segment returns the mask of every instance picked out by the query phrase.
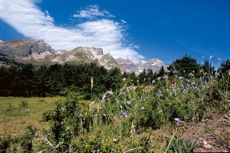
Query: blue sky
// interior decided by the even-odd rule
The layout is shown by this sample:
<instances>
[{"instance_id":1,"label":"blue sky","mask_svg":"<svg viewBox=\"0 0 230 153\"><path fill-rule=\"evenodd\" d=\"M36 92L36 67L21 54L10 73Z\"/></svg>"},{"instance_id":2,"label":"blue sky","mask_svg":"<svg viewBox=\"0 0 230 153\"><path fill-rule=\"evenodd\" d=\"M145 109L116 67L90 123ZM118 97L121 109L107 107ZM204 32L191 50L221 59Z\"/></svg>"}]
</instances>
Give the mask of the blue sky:
<instances>
[{"instance_id":1,"label":"blue sky","mask_svg":"<svg viewBox=\"0 0 230 153\"><path fill-rule=\"evenodd\" d=\"M173 61L186 55L196 58L199 64L203 61L202 55L206 60L212 55L213 64L217 66L217 58L224 60L230 57L230 0L135 0L67 0L0 0L0 38L4 41L30 37L36 39L43 39L55 49L72 49L79 46L98 47L103 48L105 53L109 53L116 57L129 58L134 61L143 60L148 60L152 58L158 58L163 61L168 65Z\"/></svg>"}]
</instances>

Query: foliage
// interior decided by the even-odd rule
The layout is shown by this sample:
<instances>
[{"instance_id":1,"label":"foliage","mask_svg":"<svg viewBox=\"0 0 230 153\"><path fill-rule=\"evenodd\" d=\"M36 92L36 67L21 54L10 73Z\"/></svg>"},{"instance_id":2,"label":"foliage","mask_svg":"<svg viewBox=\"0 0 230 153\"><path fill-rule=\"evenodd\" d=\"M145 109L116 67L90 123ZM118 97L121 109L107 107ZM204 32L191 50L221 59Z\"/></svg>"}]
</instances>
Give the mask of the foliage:
<instances>
[{"instance_id":1,"label":"foliage","mask_svg":"<svg viewBox=\"0 0 230 153\"><path fill-rule=\"evenodd\" d=\"M85 99L91 99L92 93L97 96L110 89L114 90L120 87L122 82L120 69L115 68L107 71L104 67L98 66L92 63L90 64L68 65L69 64L59 65L57 64L49 66L50 67L44 65L37 68L30 64L25 65L25 66L20 68L14 67L7 68L3 67L0 68L0 76L1 74L0 83L0 96L23 96L25 97L38 96L42 97L54 95L60 95L65 88L74 89L71 87L75 86L79 92L85 96ZM91 87L90 80L92 76L94 79L93 91L91 93Z\"/></svg>"},{"instance_id":2,"label":"foliage","mask_svg":"<svg viewBox=\"0 0 230 153\"><path fill-rule=\"evenodd\" d=\"M30 126L27 127L27 132L23 135L17 138L18 137L13 137L9 136L5 138L5 137L0 138L0 151L1 153L14 152L19 152L32 153L33 151L33 145L32 141L35 136L36 129ZM19 147L20 149L20 150L18 149Z\"/></svg>"},{"instance_id":3,"label":"foliage","mask_svg":"<svg viewBox=\"0 0 230 153\"><path fill-rule=\"evenodd\" d=\"M172 72L175 70L182 72L186 75L188 75L188 74L193 72L198 73L199 69L199 65L198 65L196 60L195 59L190 57L190 56L185 55L185 56L180 59L178 59L171 64L170 65L168 68Z\"/></svg>"},{"instance_id":4,"label":"foliage","mask_svg":"<svg viewBox=\"0 0 230 153\"><path fill-rule=\"evenodd\" d=\"M173 139L167 142L166 147L167 147L166 152L169 153L189 153L193 152L197 145L197 143L192 141L192 140L183 141L183 140L177 137L174 137Z\"/></svg>"},{"instance_id":5,"label":"foliage","mask_svg":"<svg viewBox=\"0 0 230 153\"><path fill-rule=\"evenodd\" d=\"M222 63L221 62L221 67L218 69L223 73L228 73L228 70L230 70L230 59L227 59L227 60Z\"/></svg>"}]
</instances>

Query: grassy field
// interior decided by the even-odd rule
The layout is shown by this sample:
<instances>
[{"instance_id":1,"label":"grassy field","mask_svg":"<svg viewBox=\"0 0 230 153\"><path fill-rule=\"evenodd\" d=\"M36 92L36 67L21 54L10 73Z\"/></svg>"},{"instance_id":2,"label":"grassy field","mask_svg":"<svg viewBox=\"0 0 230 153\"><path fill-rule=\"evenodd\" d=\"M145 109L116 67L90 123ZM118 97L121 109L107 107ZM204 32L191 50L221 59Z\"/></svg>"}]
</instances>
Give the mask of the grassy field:
<instances>
[{"instance_id":1,"label":"grassy field","mask_svg":"<svg viewBox=\"0 0 230 153\"><path fill-rule=\"evenodd\" d=\"M91 132L87 133L83 133L73 139L74 144L86 145L80 140L86 140L93 144L93 146L87 145L89 148L94 147L100 147L100 145L105 144L109 145L112 147L122 147L122 149L130 152L134 149L139 149L144 148L138 144L145 140L144 138L148 139L149 152L164 152L166 144L168 140L174 140L179 142L181 140L185 141L190 140L197 142L196 152L227 152L230 150L229 146L230 138L229 136L230 132L229 126L230 124L229 117L224 114L219 113L214 109L208 113L205 119L198 122L191 122L172 124L168 122L163 125L159 128L154 130L150 128L145 129L141 128L137 130L132 126L128 124L128 117L118 116L113 116L111 124L99 125L101 121L91 127ZM10 135L14 137L22 136L25 132L27 126L31 126L37 129L36 133L40 136L33 139L33 145L34 153L43 150L45 145L44 136L42 130L48 128L48 123L40 122L43 113L50 110L54 110L56 102L65 102L65 97L49 97L45 98L33 97L29 98L17 97L0 97L0 138ZM95 121L101 116L98 111L98 115L94 112L90 114L86 113L89 110L100 109L104 105L97 102L91 103L91 101L87 101L79 100L79 104L86 110L81 109L82 111L83 118L87 119L87 115L91 116ZM19 143L18 145L12 145L11 148L16 147L17 150L21 150ZM181 147L176 142L174 147ZM126 93L131 95L132 90L128 93ZM228 99L225 103L230 103ZM131 112L127 115L132 115ZM141 104L145 102L142 100ZM113 107L109 105L110 106L111 110ZM102 139L104 141L98 141ZM97 145L94 141L96 141Z\"/></svg>"},{"instance_id":2,"label":"grassy field","mask_svg":"<svg viewBox=\"0 0 230 153\"><path fill-rule=\"evenodd\" d=\"M41 119L43 112L54 109L56 101L63 101L64 97L49 97L45 98L35 97L30 98L16 97L0 97L0 136L8 136L6 135L16 136L24 134L25 130L27 126L31 125L36 128L41 132L41 129L45 128L48 124L43 122L38 121Z\"/></svg>"}]
</instances>

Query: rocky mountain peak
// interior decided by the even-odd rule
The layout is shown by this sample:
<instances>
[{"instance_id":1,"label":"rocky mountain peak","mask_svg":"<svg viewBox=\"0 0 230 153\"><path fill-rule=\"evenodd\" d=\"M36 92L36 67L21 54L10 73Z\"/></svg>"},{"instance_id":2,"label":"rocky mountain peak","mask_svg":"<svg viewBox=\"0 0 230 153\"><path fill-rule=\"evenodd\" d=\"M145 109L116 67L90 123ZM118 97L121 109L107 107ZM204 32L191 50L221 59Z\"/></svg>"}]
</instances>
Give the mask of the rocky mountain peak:
<instances>
[{"instance_id":1,"label":"rocky mountain peak","mask_svg":"<svg viewBox=\"0 0 230 153\"><path fill-rule=\"evenodd\" d=\"M153 58L147 61L142 60L137 62L136 63L131 61L132 60L119 58L117 59L116 59L119 64L126 70L126 72L130 73L134 72L137 75L142 72L146 69L146 70L148 69L152 69L152 71L157 73L158 72L159 72L162 66L166 69L166 65L160 60L156 58Z\"/></svg>"},{"instance_id":2,"label":"rocky mountain peak","mask_svg":"<svg viewBox=\"0 0 230 153\"><path fill-rule=\"evenodd\" d=\"M0 48L0 53L2 53L12 57L23 58L27 58L32 56L32 54L38 55L43 53L48 54L48 53L50 54L54 53L54 49L50 46L43 41L45 40L39 40L37 41L33 39L29 38L25 39L19 40L13 40L1 43Z\"/></svg>"}]
</instances>

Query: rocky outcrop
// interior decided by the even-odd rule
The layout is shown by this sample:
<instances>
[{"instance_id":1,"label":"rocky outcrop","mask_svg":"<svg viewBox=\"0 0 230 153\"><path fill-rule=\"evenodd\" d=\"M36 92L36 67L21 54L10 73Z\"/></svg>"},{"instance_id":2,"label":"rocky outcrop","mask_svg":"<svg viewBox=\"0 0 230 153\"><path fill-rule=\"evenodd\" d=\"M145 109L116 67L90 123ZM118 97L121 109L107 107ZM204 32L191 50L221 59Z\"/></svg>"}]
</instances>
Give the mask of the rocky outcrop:
<instances>
[{"instance_id":1,"label":"rocky outcrop","mask_svg":"<svg viewBox=\"0 0 230 153\"><path fill-rule=\"evenodd\" d=\"M151 59L147 61L142 61L136 62L136 63L128 59L125 59L120 58L116 59L119 64L124 68L126 72L130 73L134 72L137 75L142 72L143 72L144 69L150 69L154 72L152 73L157 72L155 73L159 72L162 67L162 65L165 69L166 70L167 68L165 64L160 60L156 58Z\"/></svg>"},{"instance_id":2,"label":"rocky outcrop","mask_svg":"<svg viewBox=\"0 0 230 153\"><path fill-rule=\"evenodd\" d=\"M139 68L137 64L132 61L128 59L119 58L115 60L120 64L118 65L120 65L124 68L125 72L130 73L134 72L135 74L139 74Z\"/></svg>"},{"instance_id":3,"label":"rocky outcrop","mask_svg":"<svg viewBox=\"0 0 230 153\"><path fill-rule=\"evenodd\" d=\"M47 44L42 40L37 41L30 38L26 39L18 40L7 41L9 42L4 42L0 43L0 53L2 53L9 56L19 58L30 58L28 57L35 58L36 60L36 55L46 54L52 54L54 53L54 49L50 46ZM41 58L45 56L39 57L38 55L38 58Z\"/></svg>"},{"instance_id":4,"label":"rocky outcrop","mask_svg":"<svg viewBox=\"0 0 230 153\"><path fill-rule=\"evenodd\" d=\"M123 74L124 71L125 73L125 69L119 64L118 63L110 54L106 54L104 55L98 59L100 64L101 65L105 67L107 69L111 69L115 67L119 68Z\"/></svg>"}]
</instances>

